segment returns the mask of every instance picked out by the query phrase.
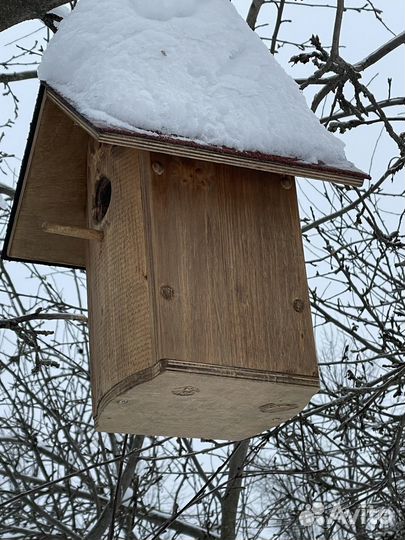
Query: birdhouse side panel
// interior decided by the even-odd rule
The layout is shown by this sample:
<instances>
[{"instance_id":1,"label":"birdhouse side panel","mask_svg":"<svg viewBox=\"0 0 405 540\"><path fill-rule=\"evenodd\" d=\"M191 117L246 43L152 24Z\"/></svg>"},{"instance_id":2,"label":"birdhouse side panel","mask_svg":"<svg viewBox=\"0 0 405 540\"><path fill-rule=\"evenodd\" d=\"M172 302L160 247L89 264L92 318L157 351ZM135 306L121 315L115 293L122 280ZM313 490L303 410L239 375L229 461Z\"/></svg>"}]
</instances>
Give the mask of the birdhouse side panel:
<instances>
[{"instance_id":1,"label":"birdhouse side panel","mask_svg":"<svg viewBox=\"0 0 405 540\"><path fill-rule=\"evenodd\" d=\"M54 264L84 267L86 255L85 240L46 233L43 227L44 223L82 227L86 225L86 166L88 135L49 99L44 98L39 109L36 127L27 163L23 184L10 241L8 256L18 259Z\"/></svg>"},{"instance_id":2,"label":"birdhouse side panel","mask_svg":"<svg viewBox=\"0 0 405 540\"><path fill-rule=\"evenodd\" d=\"M155 276L158 346L158 359L181 362L182 369L214 365L223 367L310 377L315 381L318 373L298 212L294 178L280 175L159 154L152 154L149 166L153 257Z\"/></svg>"},{"instance_id":3,"label":"birdhouse side panel","mask_svg":"<svg viewBox=\"0 0 405 540\"><path fill-rule=\"evenodd\" d=\"M111 392L115 395L136 373L138 379L154 365L147 268L146 263L145 238L138 150L99 144L93 141L89 147L88 164L88 214L89 226L103 231L104 236L101 242L89 242L87 264L90 323L91 371L94 411L101 399Z\"/></svg>"}]
</instances>

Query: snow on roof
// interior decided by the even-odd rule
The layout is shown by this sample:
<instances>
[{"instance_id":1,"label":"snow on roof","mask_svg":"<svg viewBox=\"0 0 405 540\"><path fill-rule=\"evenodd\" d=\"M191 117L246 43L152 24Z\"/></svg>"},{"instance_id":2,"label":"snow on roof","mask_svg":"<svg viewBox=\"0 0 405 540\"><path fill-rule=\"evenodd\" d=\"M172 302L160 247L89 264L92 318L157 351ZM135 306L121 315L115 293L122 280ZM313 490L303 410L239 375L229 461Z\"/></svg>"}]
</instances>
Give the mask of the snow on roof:
<instances>
[{"instance_id":1,"label":"snow on roof","mask_svg":"<svg viewBox=\"0 0 405 540\"><path fill-rule=\"evenodd\" d=\"M63 20L58 31L49 44L39 69L39 77L65 97L88 119L108 127L121 128L133 131L142 130L187 138L204 144L229 147L241 151L256 151L268 154L296 158L304 162L351 170L356 168L345 158L344 143L327 131L308 107L297 85L277 62L260 39L246 24L229 0L81 0L75 10Z\"/></svg>"}]
</instances>

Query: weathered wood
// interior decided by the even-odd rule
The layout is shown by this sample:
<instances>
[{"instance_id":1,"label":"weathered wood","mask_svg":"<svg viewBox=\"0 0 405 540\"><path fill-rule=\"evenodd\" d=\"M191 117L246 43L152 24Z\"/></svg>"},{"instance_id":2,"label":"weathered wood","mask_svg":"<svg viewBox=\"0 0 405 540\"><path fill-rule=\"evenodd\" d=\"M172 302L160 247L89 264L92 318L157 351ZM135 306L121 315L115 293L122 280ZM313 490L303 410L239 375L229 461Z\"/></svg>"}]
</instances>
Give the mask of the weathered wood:
<instances>
[{"instance_id":1,"label":"weathered wood","mask_svg":"<svg viewBox=\"0 0 405 540\"><path fill-rule=\"evenodd\" d=\"M292 383L269 381L263 373L255 373L256 378L241 377L239 369L218 371L210 368L194 372L188 369L172 370L160 365L159 375L140 384L129 388L102 403L102 412L96 417L96 427L99 431L131 433L137 432L152 435L176 436L218 439L240 440L256 434L287 420L302 410L317 390L316 384L301 385Z\"/></svg>"},{"instance_id":2,"label":"weathered wood","mask_svg":"<svg viewBox=\"0 0 405 540\"><path fill-rule=\"evenodd\" d=\"M42 229L46 232L50 234L54 234L62 236L66 236L76 238L80 238L85 240L94 241L103 241L103 232L95 229L74 227L70 226L65 226L57 224L52 224L45 222L42 225Z\"/></svg>"},{"instance_id":3,"label":"weathered wood","mask_svg":"<svg viewBox=\"0 0 405 540\"><path fill-rule=\"evenodd\" d=\"M52 101L48 100L42 103L25 175L8 247L8 255L12 258L55 264L84 267L86 240L66 236L62 237L47 233L42 227L44 221L61 225L82 228L86 227L86 157L88 138L87 133L75 124Z\"/></svg>"},{"instance_id":4,"label":"weathered wood","mask_svg":"<svg viewBox=\"0 0 405 540\"><path fill-rule=\"evenodd\" d=\"M288 418L303 408L317 390L318 378L293 178L158 154L152 154L94 143L89 153L88 225L104 231L103 243L88 243L88 268L93 401L97 430L238 439L257 433ZM94 222L95 186L101 177L109 178L112 186L111 204L101 225Z\"/></svg>"},{"instance_id":5,"label":"weathered wood","mask_svg":"<svg viewBox=\"0 0 405 540\"><path fill-rule=\"evenodd\" d=\"M100 399L116 385L135 373L152 366L155 361L152 355L149 294L146 264L144 226L140 179L138 169L138 152L130 149L100 145L92 140L89 147L88 166L88 226L103 231L104 237L102 242L89 242L87 264L92 388L94 409L95 413ZM102 222L97 224L94 219L95 193L97 182L103 175L111 181L112 193L110 206Z\"/></svg>"},{"instance_id":6,"label":"weathered wood","mask_svg":"<svg viewBox=\"0 0 405 540\"><path fill-rule=\"evenodd\" d=\"M285 189L283 176L152 153L150 162L144 163L143 173L150 191L154 284L156 297L158 358L245 368L310 376L317 376L317 368L295 186L291 177L291 189ZM157 162L164 172L158 175L152 170Z\"/></svg>"},{"instance_id":7,"label":"weathered wood","mask_svg":"<svg viewBox=\"0 0 405 540\"><path fill-rule=\"evenodd\" d=\"M252 435L285 420L302 409L318 388L318 374L293 173L357 185L362 182L362 173L347 173L269 156L258 156L164 137L112 131L92 124L49 88L42 99L13 223L6 250L10 258L87 267L93 408L98 430L164 435L238 439Z\"/></svg>"},{"instance_id":8,"label":"weathered wood","mask_svg":"<svg viewBox=\"0 0 405 540\"><path fill-rule=\"evenodd\" d=\"M117 134L104 132L100 132L97 137L98 141L114 145L125 146L141 150L154 151L176 156L203 160L211 163L215 163L280 174L298 176L356 187L362 187L364 179L353 176L348 172L346 174L321 169L323 168L316 169L304 164L285 164L277 162L256 160L246 157L242 157L236 154L226 153L222 153L200 147L183 146L163 141L148 139L146 140L134 135L127 136L123 134Z\"/></svg>"}]
</instances>

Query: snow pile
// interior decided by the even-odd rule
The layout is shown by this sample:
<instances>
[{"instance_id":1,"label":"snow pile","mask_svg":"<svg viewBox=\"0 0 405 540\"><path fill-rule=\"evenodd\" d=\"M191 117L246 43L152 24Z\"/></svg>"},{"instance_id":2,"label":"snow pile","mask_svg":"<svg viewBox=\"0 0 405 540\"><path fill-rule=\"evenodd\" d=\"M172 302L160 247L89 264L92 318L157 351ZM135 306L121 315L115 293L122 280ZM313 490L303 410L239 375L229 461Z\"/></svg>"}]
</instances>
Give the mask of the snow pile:
<instances>
[{"instance_id":1,"label":"snow pile","mask_svg":"<svg viewBox=\"0 0 405 540\"><path fill-rule=\"evenodd\" d=\"M60 25L60 29L50 42L39 70L39 77L65 96L86 117L106 126L163 133L187 138L206 144L296 158L309 163L320 163L352 170L353 166L345 157L343 143L327 131L309 109L297 85L278 64L261 40L247 25L228 0L81 0L76 8Z\"/></svg>"}]
</instances>

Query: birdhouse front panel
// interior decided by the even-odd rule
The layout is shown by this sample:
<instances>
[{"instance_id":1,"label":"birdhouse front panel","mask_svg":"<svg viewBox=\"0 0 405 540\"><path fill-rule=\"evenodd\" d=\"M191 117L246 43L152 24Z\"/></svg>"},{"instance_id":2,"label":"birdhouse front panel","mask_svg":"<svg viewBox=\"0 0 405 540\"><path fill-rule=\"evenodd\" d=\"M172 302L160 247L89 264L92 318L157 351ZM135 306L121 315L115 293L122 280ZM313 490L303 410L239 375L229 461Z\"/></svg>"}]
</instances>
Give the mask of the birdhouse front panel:
<instances>
[{"instance_id":1,"label":"birdhouse front panel","mask_svg":"<svg viewBox=\"0 0 405 540\"><path fill-rule=\"evenodd\" d=\"M153 368L155 361L152 349L151 304L149 294L146 257L146 243L139 163L140 155L136 150L107 145L101 145L90 139L88 158L88 187L87 191L89 227L103 231L103 241L88 242L87 263L88 289L90 324L91 371L94 413L97 414L99 401L115 388L120 390L134 374L140 375L144 370Z\"/></svg>"},{"instance_id":2,"label":"birdhouse front panel","mask_svg":"<svg viewBox=\"0 0 405 540\"><path fill-rule=\"evenodd\" d=\"M89 150L88 225L103 232L103 240L89 243L87 263L90 317L91 357L94 409L98 430L238 439L261 431L300 411L317 389L317 369L297 208L294 178L218 164L91 142Z\"/></svg>"},{"instance_id":3,"label":"birdhouse front panel","mask_svg":"<svg viewBox=\"0 0 405 540\"><path fill-rule=\"evenodd\" d=\"M153 258L159 357L198 363L266 370L311 376L318 375L314 362L314 345L300 232L294 178L234 167L151 153L145 168L151 216L151 245Z\"/></svg>"}]
</instances>

